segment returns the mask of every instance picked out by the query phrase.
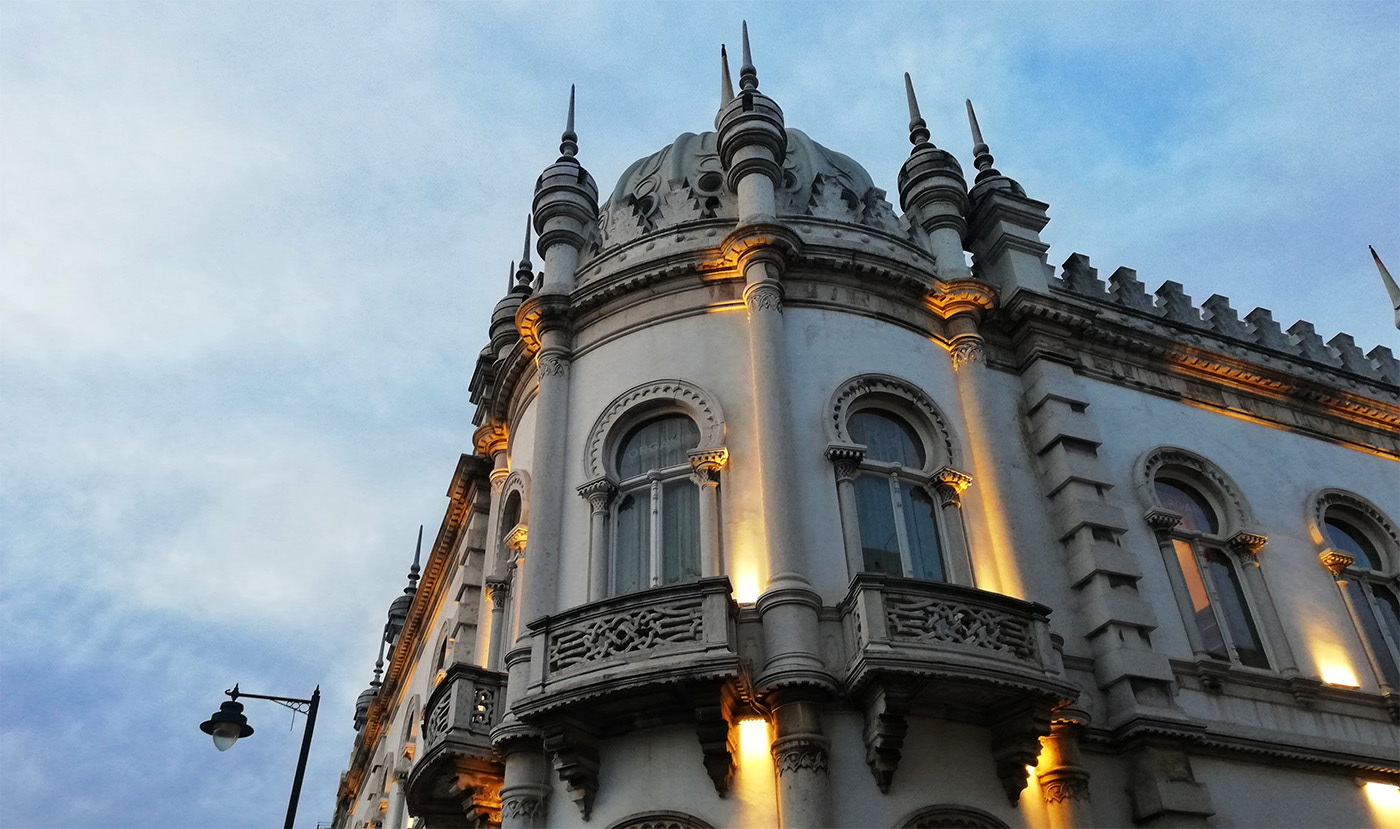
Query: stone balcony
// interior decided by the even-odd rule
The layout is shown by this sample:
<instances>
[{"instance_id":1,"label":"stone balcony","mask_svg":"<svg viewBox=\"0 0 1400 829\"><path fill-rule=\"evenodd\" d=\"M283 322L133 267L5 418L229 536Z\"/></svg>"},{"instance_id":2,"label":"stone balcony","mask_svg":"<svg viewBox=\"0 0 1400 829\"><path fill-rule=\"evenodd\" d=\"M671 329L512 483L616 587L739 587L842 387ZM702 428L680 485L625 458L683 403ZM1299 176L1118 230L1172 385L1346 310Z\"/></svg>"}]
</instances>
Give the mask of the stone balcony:
<instances>
[{"instance_id":1,"label":"stone balcony","mask_svg":"<svg viewBox=\"0 0 1400 829\"><path fill-rule=\"evenodd\" d=\"M867 759L879 787L886 790L897 767L910 713L935 712L942 717L989 727L999 774L1013 803L1026 782L1025 766L1034 764L1039 751L1039 738L1049 732L1051 710L1073 700L1079 691L1066 680L1048 626L1049 607L964 586L872 575L857 575L839 609L849 646L843 684L852 701L865 706Z\"/></svg>"},{"instance_id":2,"label":"stone balcony","mask_svg":"<svg viewBox=\"0 0 1400 829\"><path fill-rule=\"evenodd\" d=\"M505 703L505 674L457 662L434 688L423 709L422 734L423 749L407 779L407 797L411 812L434 826L477 827L483 820L494 825L500 822L500 788L503 769L490 741L491 730L500 723Z\"/></svg>"},{"instance_id":3,"label":"stone balcony","mask_svg":"<svg viewBox=\"0 0 1400 829\"><path fill-rule=\"evenodd\" d=\"M540 730L560 772L586 819L597 784L597 743L604 738L655 725L685 723L696 727L706 769L720 792L726 791L734 766L729 724L742 673L736 633L738 612L727 577L662 587L579 606L529 623L532 640L532 685L512 708L522 721Z\"/></svg>"}]
</instances>

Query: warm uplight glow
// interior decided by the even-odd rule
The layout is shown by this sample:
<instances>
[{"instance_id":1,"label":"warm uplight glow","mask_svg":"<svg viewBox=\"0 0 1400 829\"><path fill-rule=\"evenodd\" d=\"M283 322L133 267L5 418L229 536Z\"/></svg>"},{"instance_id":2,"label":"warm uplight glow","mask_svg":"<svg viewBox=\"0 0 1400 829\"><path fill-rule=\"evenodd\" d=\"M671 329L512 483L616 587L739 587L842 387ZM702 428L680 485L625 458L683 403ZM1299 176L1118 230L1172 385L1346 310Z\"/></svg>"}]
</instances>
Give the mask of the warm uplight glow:
<instances>
[{"instance_id":1,"label":"warm uplight glow","mask_svg":"<svg viewBox=\"0 0 1400 829\"><path fill-rule=\"evenodd\" d=\"M1341 645L1323 638L1318 631L1311 631L1310 642L1316 664L1323 682L1329 685L1350 688L1359 688L1361 683L1356 671L1353 667L1346 651Z\"/></svg>"},{"instance_id":2,"label":"warm uplight glow","mask_svg":"<svg viewBox=\"0 0 1400 829\"><path fill-rule=\"evenodd\" d=\"M1328 663L1321 666L1321 677L1324 683L1335 686L1350 688L1360 688L1360 680L1350 666L1342 663Z\"/></svg>"},{"instance_id":3,"label":"warm uplight glow","mask_svg":"<svg viewBox=\"0 0 1400 829\"><path fill-rule=\"evenodd\" d=\"M767 721L761 718L747 718L739 721L737 725L740 751L740 763L747 767L757 763L771 764L769 728Z\"/></svg>"},{"instance_id":4,"label":"warm uplight glow","mask_svg":"<svg viewBox=\"0 0 1400 829\"><path fill-rule=\"evenodd\" d=\"M757 574L751 569L745 569L734 573L733 578L734 600L741 604L753 604L761 593Z\"/></svg>"},{"instance_id":5,"label":"warm uplight glow","mask_svg":"<svg viewBox=\"0 0 1400 829\"><path fill-rule=\"evenodd\" d=\"M1400 786L1373 781L1365 782L1362 787L1376 820L1376 825L1388 825L1393 826L1400 825Z\"/></svg>"}]
</instances>

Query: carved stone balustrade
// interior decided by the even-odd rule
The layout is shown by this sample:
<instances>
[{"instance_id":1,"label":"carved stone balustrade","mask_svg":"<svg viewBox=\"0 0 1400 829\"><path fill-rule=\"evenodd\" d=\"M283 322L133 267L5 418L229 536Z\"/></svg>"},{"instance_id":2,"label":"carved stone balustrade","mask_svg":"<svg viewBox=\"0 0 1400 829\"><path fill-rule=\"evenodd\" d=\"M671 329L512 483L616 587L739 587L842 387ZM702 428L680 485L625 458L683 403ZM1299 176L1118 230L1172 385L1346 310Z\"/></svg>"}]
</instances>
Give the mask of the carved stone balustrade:
<instances>
[{"instance_id":1,"label":"carved stone balustrade","mask_svg":"<svg viewBox=\"0 0 1400 829\"><path fill-rule=\"evenodd\" d=\"M586 820L597 788L598 741L642 727L682 722L696 726L707 771L721 793L727 789L734 767L730 725L741 672L736 636L738 610L727 578L720 577L648 590L584 605L530 622L536 680L513 709L522 720L540 729L557 769Z\"/></svg>"},{"instance_id":2,"label":"carved stone balustrade","mask_svg":"<svg viewBox=\"0 0 1400 829\"><path fill-rule=\"evenodd\" d=\"M426 701L422 724L423 751L408 777L407 800L410 813L422 819L428 827L482 827L500 824L500 795L503 767L491 743L490 732L500 721L504 710L506 674L460 663L452 665Z\"/></svg>"},{"instance_id":3,"label":"carved stone balustrade","mask_svg":"<svg viewBox=\"0 0 1400 829\"><path fill-rule=\"evenodd\" d=\"M1051 641L1046 606L959 585L860 574L840 606L848 647L845 684L848 695L865 706L867 762L881 790L887 790L898 764L910 713L929 713L990 728L998 774L1013 804L1026 784L1026 766L1036 764L1040 737L1049 733L1051 709L1078 696L1078 690L1064 678L1060 661Z\"/></svg>"}]
</instances>

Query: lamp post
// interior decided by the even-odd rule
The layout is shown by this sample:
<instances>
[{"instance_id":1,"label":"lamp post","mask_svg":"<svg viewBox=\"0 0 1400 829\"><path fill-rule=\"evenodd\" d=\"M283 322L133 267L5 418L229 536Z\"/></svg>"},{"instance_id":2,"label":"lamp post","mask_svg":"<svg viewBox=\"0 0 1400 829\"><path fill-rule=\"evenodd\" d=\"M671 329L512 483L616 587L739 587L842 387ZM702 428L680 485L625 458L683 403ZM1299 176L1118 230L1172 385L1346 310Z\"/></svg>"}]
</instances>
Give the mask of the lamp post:
<instances>
[{"instance_id":1,"label":"lamp post","mask_svg":"<svg viewBox=\"0 0 1400 829\"><path fill-rule=\"evenodd\" d=\"M307 719L284 826L288 829L292 829L297 808L320 699L319 685L309 699L243 693L236 683L233 689L224 691L231 699L221 704L220 709L199 726L202 731L212 736L215 746L221 751L227 750L238 740L253 734L253 729L247 723L247 718L242 713L243 705L237 701L239 697L269 700L306 715Z\"/></svg>"}]
</instances>

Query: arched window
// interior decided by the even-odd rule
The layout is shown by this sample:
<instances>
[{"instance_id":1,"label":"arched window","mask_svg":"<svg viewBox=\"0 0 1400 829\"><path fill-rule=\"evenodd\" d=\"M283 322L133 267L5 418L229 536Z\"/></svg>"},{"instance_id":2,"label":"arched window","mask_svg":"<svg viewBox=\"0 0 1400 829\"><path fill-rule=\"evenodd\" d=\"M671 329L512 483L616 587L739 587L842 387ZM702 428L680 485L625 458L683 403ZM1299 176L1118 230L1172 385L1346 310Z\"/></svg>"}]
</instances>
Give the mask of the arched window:
<instances>
[{"instance_id":1,"label":"arched window","mask_svg":"<svg viewBox=\"0 0 1400 829\"><path fill-rule=\"evenodd\" d=\"M1337 491L1328 491L1314 496L1314 532L1321 537L1323 562L1332 570L1344 592L1348 607L1384 690L1400 690L1400 567L1396 563L1400 558L1394 526L1377 508L1357 496Z\"/></svg>"},{"instance_id":2,"label":"arched window","mask_svg":"<svg viewBox=\"0 0 1400 829\"><path fill-rule=\"evenodd\" d=\"M850 574L866 573L974 585L961 514L961 494L972 479L957 469L956 445L945 426L945 418L931 399L912 383L892 376L871 374L852 378L836 389L826 414L830 444L825 452L835 471L839 512Z\"/></svg>"},{"instance_id":3,"label":"arched window","mask_svg":"<svg viewBox=\"0 0 1400 829\"><path fill-rule=\"evenodd\" d=\"M1202 477L1201 469L1167 463L1157 468L1151 479L1152 507L1147 517L1157 530L1182 610L1190 629L1188 637L1198 654L1231 664L1266 670L1271 667L1240 569L1231 550L1241 546L1234 536L1227 535L1227 524L1218 503L1203 492L1208 480Z\"/></svg>"},{"instance_id":4,"label":"arched window","mask_svg":"<svg viewBox=\"0 0 1400 829\"><path fill-rule=\"evenodd\" d=\"M937 520L938 502L924 473L927 455L920 436L908 423L893 413L876 409L854 411L848 418L847 428L853 441L866 447L854 484L864 571L938 581L946 580Z\"/></svg>"},{"instance_id":5,"label":"arched window","mask_svg":"<svg viewBox=\"0 0 1400 829\"><path fill-rule=\"evenodd\" d=\"M926 807L901 820L898 824L899 829L1003 829L1008 825L992 814L972 807L951 804Z\"/></svg>"},{"instance_id":6,"label":"arched window","mask_svg":"<svg viewBox=\"0 0 1400 829\"><path fill-rule=\"evenodd\" d=\"M631 429L619 443L614 461L618 479L613 509L613 544L612 593L621 594L657 586L694 580L700 577L699 490L692 479L689 452L697 447L701 433L695 423L683 414L667 414L644 421Z\"/></svg>"}]
</instances>

